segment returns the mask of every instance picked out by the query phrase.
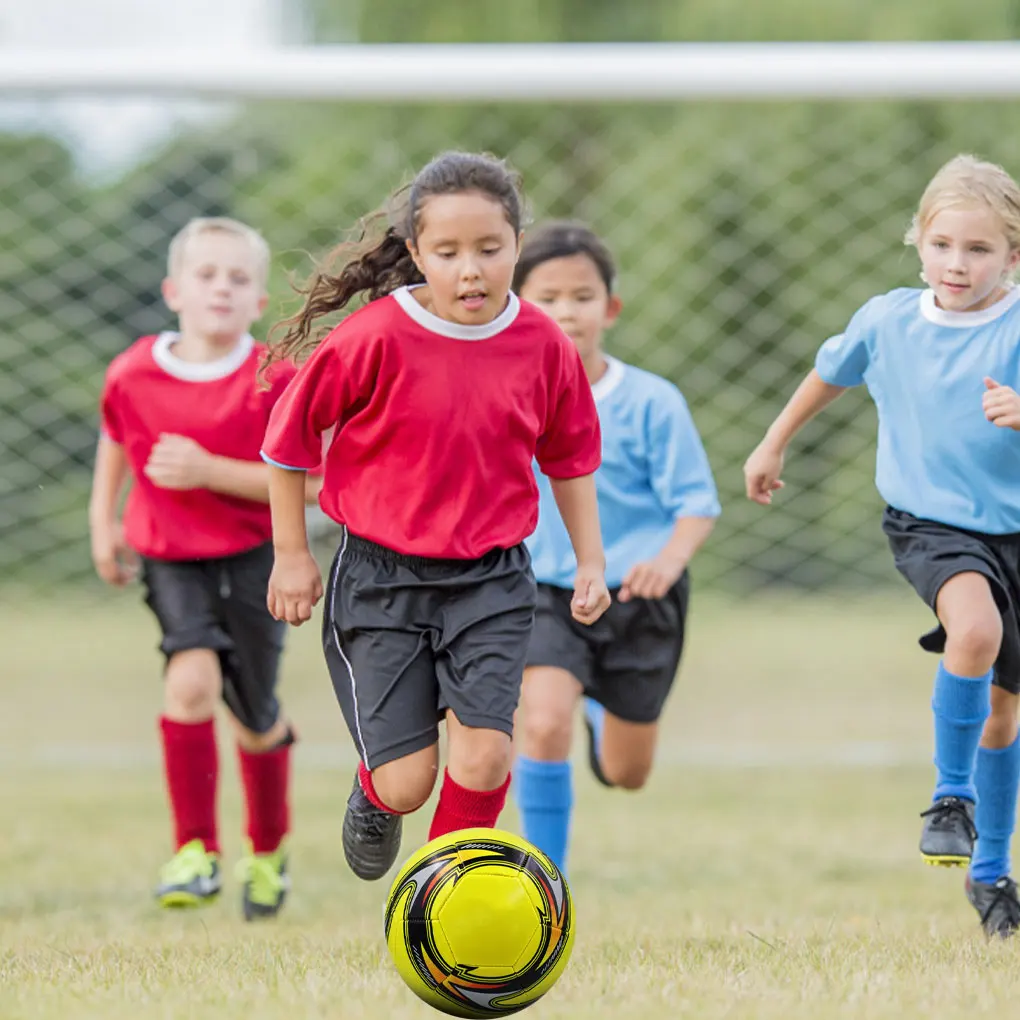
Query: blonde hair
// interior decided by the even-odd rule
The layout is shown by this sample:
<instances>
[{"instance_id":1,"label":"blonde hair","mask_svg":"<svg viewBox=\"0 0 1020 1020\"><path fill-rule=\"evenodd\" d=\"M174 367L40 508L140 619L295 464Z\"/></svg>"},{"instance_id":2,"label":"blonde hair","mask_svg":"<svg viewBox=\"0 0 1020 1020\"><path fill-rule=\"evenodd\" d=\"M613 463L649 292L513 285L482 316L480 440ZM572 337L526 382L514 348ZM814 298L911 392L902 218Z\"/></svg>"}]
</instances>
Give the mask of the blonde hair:
<instances>
[{"instance_id":1,"label":"blonde hair","mask_svg":"<svg viewBox=\"0 0 1020 1020\"><path fill-rule=\"evenodd\" d=\"M183 263L186 249L190 241L199 236L211 233L218 233L237 238L248 244L256 258L261 281L264 286L268 277L270 260L270 250L266 241L257 230L237 220L226 217L199 217L191 220L174 236L169 245L167 265L168 275L174 277L178 275Z\"/></svg>"},{"instance_id":2,"label":"blonde hair","mask_svg":"<svg viewBox=\"0 0 1020 1020\"><path fill-rule=\"evenodd\" d=\"M904 240L907 245L918 246L924 232L938 213L952 207L983 205L996 214L1002 222L1004 232L1011 250L1020 249L1020 187L1007 171L997 164L980 160L971 155L962 154L953 158L941 167L926 187Z\"/></svg>"}]
</instances>

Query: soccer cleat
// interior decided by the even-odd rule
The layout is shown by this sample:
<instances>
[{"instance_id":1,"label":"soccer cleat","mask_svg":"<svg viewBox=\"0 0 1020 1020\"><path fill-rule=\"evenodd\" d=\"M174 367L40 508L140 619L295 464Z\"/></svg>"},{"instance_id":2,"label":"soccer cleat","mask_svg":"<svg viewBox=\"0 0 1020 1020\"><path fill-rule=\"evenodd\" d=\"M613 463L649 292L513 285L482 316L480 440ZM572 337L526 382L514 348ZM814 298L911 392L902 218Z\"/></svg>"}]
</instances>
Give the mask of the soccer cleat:
<instances>
[{"instance_id":1,"label":"soccer cleat","mask_svg":"<svg viewBox=\"0 0 1020 1020\"><path fill-rule=\"evenodd\" d=\"M243 917L248 921L276 916L283 905L290 887L290 880L287 870L287 858L282 846L272 853L255 854L249 842L249 853L238 862L235 872L236 879L243 883L242 903Z\"/></svg>"},{"instance_id":2,"label":"soccer cleat","mask_svg":"<svg viewBox=\"0 0 1020 1020\"><path fill-rule=\"evenodd\" d=\"M614 784L608 780L603 771L598 756L595 728L586 708L582 715L588 738L588 760L591 771L598 782L608 788L612 788ZM587 698L585 701L587 706Z\"/></svg>"},{"instance_id":3,"label":"soccer cleat","mask_svg":"<svg viewBox=\"0 0 1020 1020\"><path fill-rule=\"evenodd\" d=\"M208 853L201 839L195 839L182 846L175 855L160 871L160 883L156 890L155 895L160 905L166 908L194 907L213 901L220 893L222 886L217 854Z\"/></svg>"},{"instance_id":4,"label":"soccer cleat","mask_svg":"<svg viewBox=\"0 0 1020 1020\"><path fill-rule=\"evenodd\" d=\"M920 815L924 820L919 847L924 860L934 866L964 866L970 861L977 836L974 820L975 805L971 801L953 796L946 796L938 799Z\"/></svg>"},{"instance_id":5,"label":"soccer cleat","mask_svg":"<svg viewBox=\"0 0 1020 1020\"><path fill-rule=\"evenodd\" d=\"M402 830L402 816L379 809L366 797L357 774L352 792L348 800L342 831L343 850L348 864L356 876L364 880L376 880L382 878L395 862L400 850Z\"/></svg>"},{"instance_id":6,"label":"soccer cleat","mask_svg":"<svg viewBox=\"0 0 1020 1020\"><path fill-rule=\"evenodd\" d=\"M983 883L974 881L968 873L965 885L966 894L969 901L979 914L982 926L987 936L1005 938L1012 936L1020 927L1020 901L1018 895L1016 882L1007 876L1000 878L994 883Z\"/></svg>"}]
</instances>

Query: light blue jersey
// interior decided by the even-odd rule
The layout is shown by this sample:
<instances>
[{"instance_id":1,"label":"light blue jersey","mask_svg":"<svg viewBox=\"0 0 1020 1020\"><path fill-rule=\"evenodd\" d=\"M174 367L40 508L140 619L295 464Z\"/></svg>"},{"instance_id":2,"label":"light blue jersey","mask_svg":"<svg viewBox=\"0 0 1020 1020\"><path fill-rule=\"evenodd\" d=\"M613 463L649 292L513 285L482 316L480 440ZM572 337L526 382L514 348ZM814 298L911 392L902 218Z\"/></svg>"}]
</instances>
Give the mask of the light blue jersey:
<instances>
[{"instance_id":1,"label":"light blue jersey","mask_svg":"<svg viewBox=\"0 0 1020 1020\"><path fill-rule=\"evenodd\" d=\"M853 317L845 333L827 339L816 356L816 370L823 380L838 387L865 384L877 407L879 423L876 474L877 489L890 506L913 515L957 527L992 534L1020 533L1020 433L988 422L982 408L985 375L1020 391L1020 288L1012 288L996 305L974 312L948 312L938 307L930 290L898 289L870 300Z\"/></svg>"},{"instance_id":2,"label":"light blue jersey","mask_svg":"<svg viewBox=\"0 0 1020 1020\"><path fill-rule=\"evenodd\" d=\"M705 451L685 400L677 388L666 379L608 357L608 371L592 386L602 430L602 463L595 476L602 533L606 557L606 582L609 587L619 586L631 567L657 555L671 535L679 517L717 517L720 512L718 496ZM540 497L538 527L527 541L537 581L572 589L577 566L570 540L557 510L549 480L536 468Z\"/></svg>"}]
</instances>

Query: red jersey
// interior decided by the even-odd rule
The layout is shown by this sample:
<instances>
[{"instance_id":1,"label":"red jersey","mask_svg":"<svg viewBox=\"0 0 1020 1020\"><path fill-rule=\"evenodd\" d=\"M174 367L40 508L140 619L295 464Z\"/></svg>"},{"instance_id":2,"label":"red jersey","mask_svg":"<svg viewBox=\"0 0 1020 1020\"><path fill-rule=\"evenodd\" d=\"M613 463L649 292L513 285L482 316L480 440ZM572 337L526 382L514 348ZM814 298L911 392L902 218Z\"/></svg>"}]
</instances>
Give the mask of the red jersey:
<instances>
[{"instance_id":1,"label":"red jersey","mask_svg":"<svg viewBox=\"0 0 1020 1020\"><path fill-rule=\"evenodd\" d=\"M247 336L227 356L210 363L186 363L171 352L176 334L143 337L114 359L107 371L101 402L102 433L124 448L134 478L125 509L124 524L127 543L144 556L166 560L208 559L246 552L272 538L269 504L201 489L177 491L157 487L144 474L145 464L161 433L177 434L193 439L212 454L257 463L271 409L296 371L293 365L283 362L274 367L269 391L261 391L256 376L264 349Z\"/></svg>"},{"instance_id":2,"label":"red jersey","mask_svg":"<svg viewBox=\"0 0 1020 1020\"><path fill-rule=\"evenodd\" d=\"M358 535L404 554L461 559L478 558L493 549L513 547L536 529L539 498L532 460L550 477L568 478L592 474L600 465L601 445L598 415L580 357L572 342L544 312L511 296L506 310L488 325L467 326L445 321L424 309L405 287L368 304L335 328L305 363L271 415L262 455L279 466L311 470L320 460L322 433L337 426L326 457L320 504L325 513Z\"/></svg>"}]
</instances>

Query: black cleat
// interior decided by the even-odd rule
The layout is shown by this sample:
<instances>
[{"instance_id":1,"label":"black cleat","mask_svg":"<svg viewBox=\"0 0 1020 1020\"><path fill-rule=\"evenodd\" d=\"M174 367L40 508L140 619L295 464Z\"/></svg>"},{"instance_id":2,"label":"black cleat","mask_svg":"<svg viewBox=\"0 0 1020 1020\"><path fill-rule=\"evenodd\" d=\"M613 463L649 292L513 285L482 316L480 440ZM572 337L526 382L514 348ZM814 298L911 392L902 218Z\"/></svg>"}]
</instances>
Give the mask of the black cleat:
<instances>
[{"instance_id":1,"label":"black cleat","mask_svg":"<svg viewBox=\"0 0 1020 1020\"><path fill-rule=\"evenodd\" d=\"M980 916L982 927L987 936L1005 938L1012 936L1020 927L1020 901L1018 895L1016 882L1007 876L999 879L994 883L983 883L974 881L968 873L965 885L967 898Z\"/></svg>"},{"instance_id":2,"label":"black cleat","mask_svg":"<svg viewBox=\"0 0 1020 1020\"><path fill-rule=\"evenodd\" d=\"M400 850L402 830L402 816L378 809L366 796L356 775L353 789L348 801L343 823L342 836L344 853L348 864L355 875L364 880L377 880L383 877L395 862Z\"/></svg>"},{"instance_id":3,"label":"black cleat","mask_svg":"<svg viewBox=\"0 0 1020 1020\"><path fill-rule=\"evenodd\" d=\"M920 842L920 851L925 861L934 866L964 866L970 861L977 836L974 820L975 805L972 801L953 796L940 797L920 815L924 820Z\"/></svg>"}]
</instances>

